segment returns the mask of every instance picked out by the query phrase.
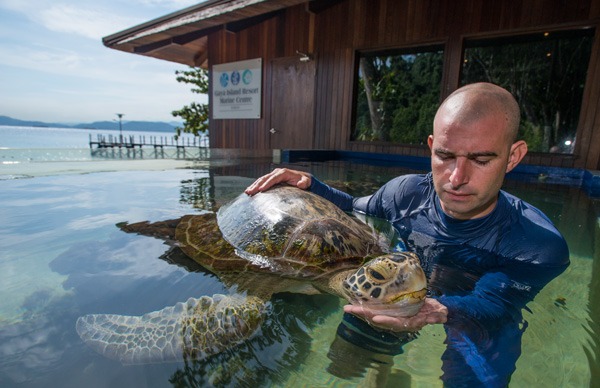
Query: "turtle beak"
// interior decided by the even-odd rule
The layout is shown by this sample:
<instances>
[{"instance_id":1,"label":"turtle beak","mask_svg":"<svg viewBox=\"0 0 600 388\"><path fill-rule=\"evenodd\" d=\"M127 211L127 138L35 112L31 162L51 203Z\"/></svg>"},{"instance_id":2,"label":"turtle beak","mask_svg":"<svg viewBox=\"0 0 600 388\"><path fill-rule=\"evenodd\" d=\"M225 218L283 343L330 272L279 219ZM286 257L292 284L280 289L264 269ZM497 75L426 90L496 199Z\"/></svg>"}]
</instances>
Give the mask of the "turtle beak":
<instances>
[{"instance_id":1,"label":"turtle beak","mask_svg":"<svg viewBox=\"0 0 600 388\"><path fill-rule=\"evenodd\" d=\"M427 289L425 288L421 290L408 293L402 294L384 304L391 305L401 302L406 303L406 302L411 303L419 303L423 301L426 297L427 293Z\"/></svg>"}]
</instances>

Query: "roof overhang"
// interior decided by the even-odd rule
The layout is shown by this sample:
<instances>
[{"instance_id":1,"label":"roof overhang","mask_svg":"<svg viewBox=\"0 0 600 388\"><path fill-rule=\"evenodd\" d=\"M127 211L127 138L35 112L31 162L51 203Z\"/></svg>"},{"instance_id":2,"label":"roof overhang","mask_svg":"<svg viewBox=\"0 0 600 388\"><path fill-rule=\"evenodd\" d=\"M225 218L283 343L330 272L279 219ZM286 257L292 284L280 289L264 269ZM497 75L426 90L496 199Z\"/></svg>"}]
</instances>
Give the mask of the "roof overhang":
<instances>
[{"instance_id":1,"label":"roof overhang","mask_svg":"<svg viewBox=\"0 0 600 388\"><path fill-rule=\"evenodd\" d=\"M210 0L202 3L122 31L103 38L103 44L108 47L126 52L148 56L191 66L207 68L208 64L208 55L207 51L208 35L222 29L235 33L273 17L286 8L309 2L309 0Z\"/></svg>"}]
</instances>

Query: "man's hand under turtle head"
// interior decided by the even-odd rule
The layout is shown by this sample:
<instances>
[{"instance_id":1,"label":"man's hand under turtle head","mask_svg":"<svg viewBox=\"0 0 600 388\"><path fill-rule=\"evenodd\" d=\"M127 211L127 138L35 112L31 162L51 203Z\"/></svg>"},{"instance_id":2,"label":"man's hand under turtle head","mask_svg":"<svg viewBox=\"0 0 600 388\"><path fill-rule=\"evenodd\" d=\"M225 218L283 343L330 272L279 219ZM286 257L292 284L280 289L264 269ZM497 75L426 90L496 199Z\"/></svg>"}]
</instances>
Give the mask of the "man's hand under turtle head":
<instances>
[{"instance_id":1,"label":"man's hand under turtle head","mask_svg":"<svg viewBox=\"0 0 600 388\"><path fill-rule=\"evenodd\" d=\"M251 195L268 190L271 187L279 183L286 183L290 185L295 186L301 189L308 189L311 184L311 177L308 173L300 171L292 170L285 168L279 168L259 178L245 190L246 194Z\"/></svg>"},{"instance_id":2,"label":"man's hand under turtle head","mask_svg":"<svg viewBox=\"0 0 600 388\"><path fill-rule=\"evenodd\" d=\"M427 324L439 324L447 322L448 311L446 307L435 299L427 298L423 306L417 314L411 317L401 317L385 315L376 315L381 312L375 312L367 307L359 305L348 305L344 306L344 311L358 316L364 319L375 327L381 329L397 332L406 331L417 331L421 329Z\"/></svg>"}]
</instances>

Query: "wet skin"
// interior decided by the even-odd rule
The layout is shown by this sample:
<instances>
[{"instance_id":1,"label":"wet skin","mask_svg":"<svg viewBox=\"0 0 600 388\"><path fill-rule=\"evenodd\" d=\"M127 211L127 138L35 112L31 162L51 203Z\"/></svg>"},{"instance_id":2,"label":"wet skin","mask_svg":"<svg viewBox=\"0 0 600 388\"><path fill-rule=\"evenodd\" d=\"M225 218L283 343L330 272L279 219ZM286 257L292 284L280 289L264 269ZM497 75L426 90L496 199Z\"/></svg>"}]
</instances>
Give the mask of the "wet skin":
<instances>
[{"instance_id":1,"label":"wet skin","mask_svg":"<svg viewBox=\"0 0 600 388\"><path fill-rule=\"evenodd\" d=\"M447 215L459 219L471 219L483 217L494 209L505 174L513 169L520 161L527 151L526 143L522 141L511 144L505 126L505 120L502 114L489 115L471 124L463 125L456 110L461 108L449 104L441 109L434 123L434 134L429 136L428 143L432 153L432 168L434 184L442 208Z\"/></svg>"}]
</instances>

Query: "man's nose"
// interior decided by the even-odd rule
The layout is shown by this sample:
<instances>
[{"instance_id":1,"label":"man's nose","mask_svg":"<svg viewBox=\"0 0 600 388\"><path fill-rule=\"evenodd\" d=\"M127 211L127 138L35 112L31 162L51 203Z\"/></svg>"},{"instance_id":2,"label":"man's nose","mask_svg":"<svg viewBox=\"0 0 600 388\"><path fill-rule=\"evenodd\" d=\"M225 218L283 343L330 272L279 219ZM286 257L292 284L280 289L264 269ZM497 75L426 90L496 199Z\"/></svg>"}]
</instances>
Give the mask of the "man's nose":
<instances>
[{"instance_id":1,"label":"man's nose","mask_svg":"<svg viewBox=\"0 0 600 388\"><path fill-rule=\"evenodd\" d=\"M467 183L469 179L467 168L468 169L466 158L457 157L454 166L454 168L449 178L450 182L455 189Z\"/></svg>"}]
</instances>

